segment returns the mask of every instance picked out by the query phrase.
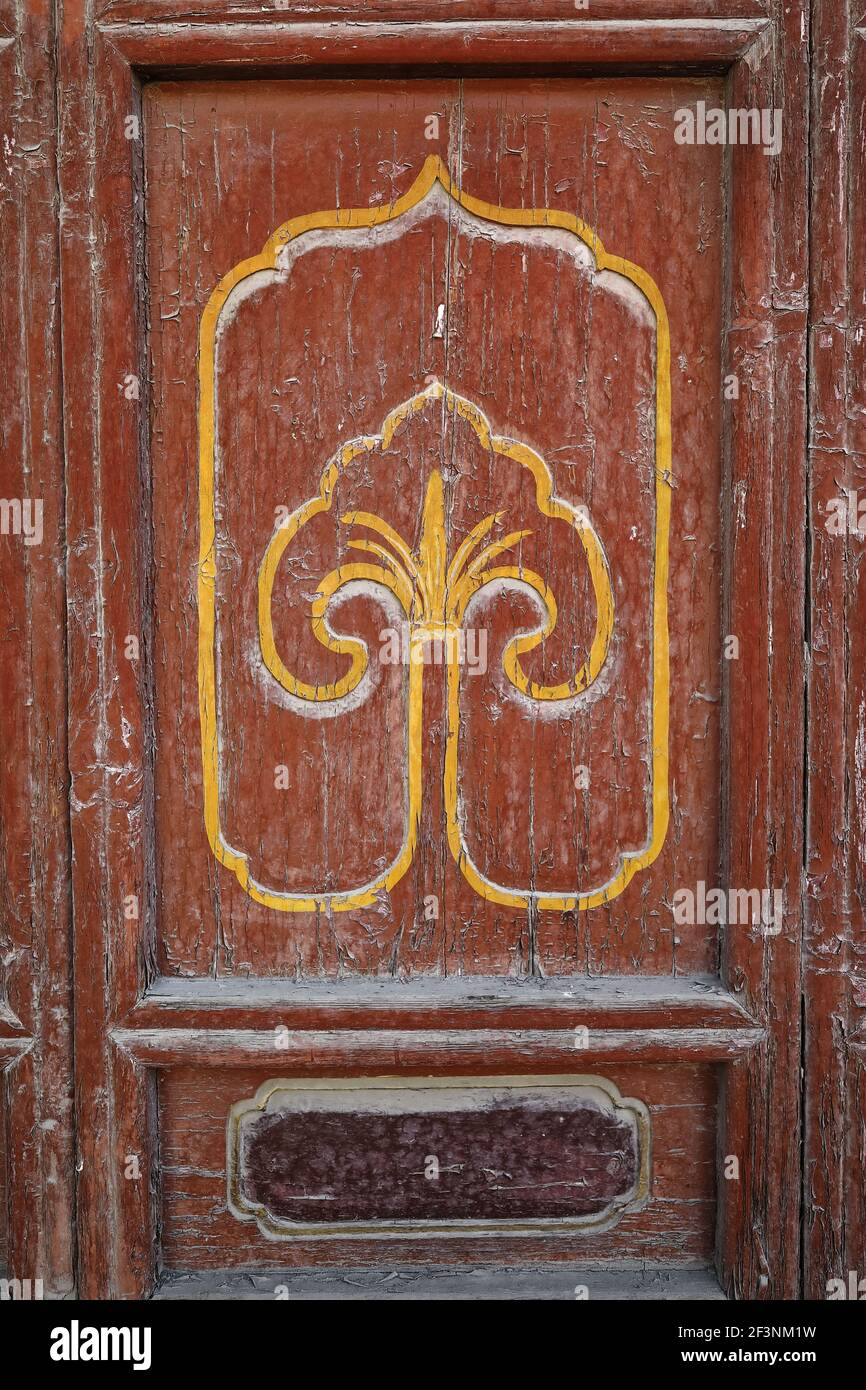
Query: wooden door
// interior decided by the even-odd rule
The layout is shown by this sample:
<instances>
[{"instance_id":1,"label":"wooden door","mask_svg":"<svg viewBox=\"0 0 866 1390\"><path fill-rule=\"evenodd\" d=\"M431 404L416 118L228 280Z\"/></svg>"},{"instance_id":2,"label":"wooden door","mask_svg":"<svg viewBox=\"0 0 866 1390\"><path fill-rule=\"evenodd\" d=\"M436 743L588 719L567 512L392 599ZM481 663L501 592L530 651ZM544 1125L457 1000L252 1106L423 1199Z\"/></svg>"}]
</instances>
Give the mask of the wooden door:
<instances>
[{"instance_id":1,"label":"wooden door","mask_svg":"<svg viewBox=\"0 0 866 1390\"><path fill-rule=\"evenodd\" d=\"M61 50L62 287L79 308L64 319L77 1088L80 1291L129 1298L229 1271L254 1273L270 1295L289 1270L515 1268L548 1263L572 1287L607 1280L641 1295L795 1297L799 1258L800 1020L805 526L805 68L801 9L734 0L711 19L690 4L594 6L590 22L562 0L460 16L433 0L354 10L325 0L300 21L254 7L120 0L94 20L68 5ZM756 111L758 134L713 143L707 112ZM779 149L759 121L782 119Z\"/></svg>"}]
</instances>

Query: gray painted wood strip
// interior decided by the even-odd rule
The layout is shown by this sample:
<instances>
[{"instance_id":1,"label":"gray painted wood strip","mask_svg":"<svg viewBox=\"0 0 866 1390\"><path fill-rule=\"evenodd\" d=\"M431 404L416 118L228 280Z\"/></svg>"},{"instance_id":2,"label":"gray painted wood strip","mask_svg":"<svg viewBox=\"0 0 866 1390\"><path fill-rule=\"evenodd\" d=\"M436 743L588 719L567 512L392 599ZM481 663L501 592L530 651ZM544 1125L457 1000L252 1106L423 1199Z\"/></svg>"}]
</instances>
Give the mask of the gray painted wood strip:
<instances>
[{"instance_id":1,"label":"gray painted wood strip","mask_svg":"<svg viewBox=\"0 0 866 1390\"><path fill-rule=\"evenodd\" d=\"M586 1287L590 1301L676 1300L697 1301L725 1301L714 1272L705 1268L678 1269L659 1265L614 1269L584 1264L560 1263L554 1265L488 1269L453 1266L439 1266L325 1269L256 1275L231 1271L198 1275L166 1274L154 1297L161 1300L250 1300L335 1301L575 1301L577 1288Z\"/></svg>"}]
</instances>

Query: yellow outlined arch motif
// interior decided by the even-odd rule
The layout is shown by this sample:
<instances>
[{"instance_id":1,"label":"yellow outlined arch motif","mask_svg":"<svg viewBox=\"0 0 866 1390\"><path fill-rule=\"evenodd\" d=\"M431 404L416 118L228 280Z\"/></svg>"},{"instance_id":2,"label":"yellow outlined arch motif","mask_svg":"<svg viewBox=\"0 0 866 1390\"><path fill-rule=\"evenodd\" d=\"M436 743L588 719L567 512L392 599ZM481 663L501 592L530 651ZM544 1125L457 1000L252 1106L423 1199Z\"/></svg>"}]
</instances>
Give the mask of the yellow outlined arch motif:
<instances>
[{"instance_id":1,"label":"yellow outlined arch motif","mask_svg":"<svg viewBox=\"0 0 866 1390\"><path fill-rule=\"evenodd\" d=\"M286 690L304 700L336 700L349 693L363 677L368 655L363 642L331 633L326 621L327 604L340 587L355 580L372 580L394 593L409 621L413 643L448 634L458 628L468 602L483 585L497 578L521 580L539 595L548 615L543 628L512 638L502 658L507 677L532 699L560 701L588 689L606 660L613 623L613 601L607 564L600 542L584 511L555 496L547 463L525 444L495 436L479 409L437 382L389 414L379 435L350 442L325 468L318 493L274 531L259 572L259 632L265 666ZM199 351L199 688L205 823L211 851L255 901L279 911L348 910L372 905L402 878L413 860L420 812L423 663L409 661L408 806L403 847L389 869L355 889L324 894L279 892L255 881L246 855L227 844L220 823L215 637L215 351L219 316L234 287L256 272L277 268L281 249L310 229L369 228L395 220L420 203L437 182L456 203L478 218L509 226L559 228L572 233L590 248L599 270L611 270L630 280L643 294L656 315L656 436L653 619L651 827L645 847L621 854L617 872L604 884L590 891L549 893L508 888L485 877L474 864L463 841L458 797L459 667L446 640L447 731L444 779L449 849L469 883L484 898L508 906L566 911L597 906L616 897L660 852L668 826L669 667L667 613L668 549L671 498L670 349L667 315L659 288L643 268L606 252L595 232L572 214L548 209L510 209L488 204L455 188L439 156L430 156L409 191L391 205L308 214L289 221L275 231L260 254L236 265L217 285L201 317ZM539 644L556 623L556 601L542 578L520 565L490 567L490 562L520 541L523 531L483 544L499 514L485 518L469 535L446 567L441 476L434 472L427 483L421 545L417 557L388 525L372 514L353 512L342 519L379 536L353 538L352 548L368 553L374 560L343 565L322 579L311 612L313 631L323 646L352 658L350 670L334 685L311 687L287 670L276 651L271 613L273 583L281 557L293 536L312 516L330 509L340 471L362 454L387 444L400 423L435 397L470 423L484 446L532 471L540 511L568 522L576 531L588 561L596 605L596 632L586 661L571 680L546 688L526 679L519 656Z\"/></svg>"}]
</instances>

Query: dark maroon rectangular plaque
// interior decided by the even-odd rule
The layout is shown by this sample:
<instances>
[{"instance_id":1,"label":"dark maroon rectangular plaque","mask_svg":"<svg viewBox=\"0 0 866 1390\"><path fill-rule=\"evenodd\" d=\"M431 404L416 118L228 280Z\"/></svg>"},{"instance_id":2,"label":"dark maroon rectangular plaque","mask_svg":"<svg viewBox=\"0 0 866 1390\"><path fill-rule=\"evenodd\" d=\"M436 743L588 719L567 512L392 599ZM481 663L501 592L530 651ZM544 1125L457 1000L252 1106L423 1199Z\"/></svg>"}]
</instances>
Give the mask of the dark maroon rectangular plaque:
<instances>
[{"instance_id":1,"label":"dark maroon rectangular plaque","mask_svg":"<svg viewBox=\"0 0 866 1390\"><path fill-rule=\"evenodd\" d=\"M265 1083L254 1100L235 1105L229 1123L229 1192L231 1209L242 1219L256 1219L267 1234L276 1237L335 1225L368 1231L391 1223L460 1226L500 1223L574 1222L596 1226L611 1221L646 1195L648 1155L648 1119L641 1103L623 1099L610 1082L598 1077L420 1079L411 1083L384 1078L354 1081Z\"/></svg>"}]
</instances>

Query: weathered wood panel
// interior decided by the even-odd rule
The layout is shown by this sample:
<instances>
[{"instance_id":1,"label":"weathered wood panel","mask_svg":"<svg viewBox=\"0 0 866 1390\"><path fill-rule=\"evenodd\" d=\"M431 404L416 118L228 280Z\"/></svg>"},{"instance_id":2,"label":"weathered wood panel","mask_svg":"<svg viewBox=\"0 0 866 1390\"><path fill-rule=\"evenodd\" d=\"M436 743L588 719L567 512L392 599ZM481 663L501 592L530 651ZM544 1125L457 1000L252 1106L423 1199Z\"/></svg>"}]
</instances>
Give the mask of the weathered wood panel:
<instances>
[{"instance_id":1,"label":"weathered wood panel","mask_svg":"<svg viewBox=\"0 0 866 1390\"><path fill-rule=\"evenodd\" d=\"M592 0L591 16L577 15L574 0L457 0L424 0L371 0L363 6L364 17L378 22L419 19L459 21L509 20L545 24L553 20L579 21L584 19L619 21L623 27L634 29L636 21L706 20L719 22L723 8L725 20L767 18L770 0L726 0L722 7L717 0ZM271 27L281 20L319 21L358 20L358 7L353 0L292 0L291 5L274 0L264 4L257 0L167 0L104 0L95 7L101 21L119 24L128 19L140 23L164 20L220 24L243 21Z\"/></svg>"},{"instance_id":2,"label":"weathered wood panel","mask_svg":"<svg viewBox=\"0 0 866 1390\"><path fill-rule=\"evenodd\" d=\"M0 184L0 341L5 349L0 391L0 700L3 736L0 777L0 1062L5 1132L5 1191L0 1204L8 1204L7 1261L11 1277L42 1280L45 1292L66 1293L72 1284L72 1200L70 932L66 726L63 481L59 317L53 5L47 0L35 0L26 6L3 6L0 28L0 134L4 151Z\"/></svg>"},{"instance_id":3,"label":"weathered wood panel","mask_svg":"<svg viewBox=\"0 0 866 1390\"><path fill-rule=\"evenodd\" d=\"M715 1201L716 1068L706 1066L668 1065L605 1070L623 1096L644 1100L650 1114L653 1147L651 1199L643 1211L623 1214L614 1232L512 1237L480 1236L448 1241L449 1259L487 1263L508 1260L584 1258L663 1259L678 1263L706 1261L712 1249ZM164 1250L166 1268L278 1268L286 1262L285 1243L269 1240L252 1226L236 1221L227 1208L226 1173L226 1128L230 1107L242 1097L253 1095L268 1074L236 1068L229 1072L177 1066L164 1074L160 1087L160 1132L162 1137ZM422 1262L430 1259L429 1240L390 1238L384 1243L373 1238L312 1240L291 1237L293 1265L395 1261Z\"/></svg>"},{"instance_id":4,"label":"weathered wood panel","mask_svg":"<svg viewBox=\"0 0 866 1390\"><path fill-rule=\"evenodd\" d=\"M645 1204L649 1186L651 1135L645 1108L633 1100L623 1100L607 1080L594 1077L538 1080L523 1078L386 1079L307 1083L290 1080L266 1082L254 1098L236 1103L228 1126L227 1185L231 1210L242 1220L255 1219L263 1233L289 1238L327 1228L331 1233L387 1235L421 1222L430 1235L480 1226L506 1230L529 1224L596 1226L613 1224L624 1210Z\"/></svg>"},{"instance_id":5,"label":"weathered wood panel","mask_svg":"<svg viewBox=\"0 0 866 1390\"><path fill-rule=\"evenodd\" d=\"M619 977L569 977L549 980L472 977L404 981L396 993L387 977L322 983L271 979L246 980L228 976L191 981L165 976L151 989L127 1021L138 1030L183 1028L187 1030L295 1030L349 1028L524 1030L586 1028L596 1042L606 1029L648 1035L664 1031L687 1031L695 1035L754 1029L754 1020L714 975Z\"/></svg>"},{"instance_id":6,"label":"weathered wood panel","mask_svg":"<svg viewBox=\"0 0 866 1390\"><path fill-rule=\"evenodd\" d=\"M724 1183L719 1255L724 1287L734 1297L795 1297L799 1288L799 1206L794 1196L799 1174L801 1027L800 1015L803 858L805 555L798 539L805 533L805 432L807 275L807 161L808 19L806 6L775 3L773 44L759 41L733 72L728 101L736 109L781 110L781 149L772 159L756 144L731 147L728 196L731 217L725 371L739 380L739 398L727 402L725 428L728 446L722 504L731 577L722 626L740 637L739 659L725 663L727 711L723 879L731 884L758 883L780 889L785 907L779 935L730 929L722 933L722 972L736 996L767 1029L767 1045L729 1071L720 1153L739 1156L742 1181ZM776 1201L765 1200L771 1186L779 1195Z\"/></svg>"},{"instance_id":7,"label":"weathered wood panel","mask_svg":"<svg viewBox=\"0 0 866 1390\"><path fill-rule=\"evenodd\" d=\"M142 316L138 314L139 261L135 189L141 185L133 129L125 118L138 112L137 82L112 45L96 34L85 7L65 6L58 53L59 181L64 213L61 225L61 294L75 309L62 315L66 477L68 733L73 888L76 917L74 941L78 1249L80 1294L91 1298L100 1287L127 1296L151 1282L158 1255L152 1238L147 1077L112 1056L106 1029L115 1012L130 1009L151 974L148 937L153 889L146 843L151 796L144 675L150 650L146 531L147 495L141 405L147 399ZM124 1184L123 1174L130 1152L141 1157L143 1180ZM104 1215L107 1194L118 1209L107 1224ZM138 660L126 638L138 642ZM99 99L91 84L99 73ZM124 1105L114 1106L115 1086Z\"/></svg>"},{"instance_id":8,"label":"weathered wood panel","mask_svg":"<svg viewBox=\"0 0 866 1390\"><path fill-rule=\"evenodd\" d=\"M864 917L864 846L866 842L866 754L864 545L866 541L866 404L866 278L862 256L866 170L862 132L866 91L866 44L861 3L813 5L811 282L810 287L810 609L808 739L809 769L805 955L805 1209L804 1292L808 1298L826 1298L828 1281L866 1272L866 1173L863 1138L866 1127L866 1093L862 1044L866 986L866 923Z\"/></svg>"},{"instance_id":9,"label":"weathered wood panel","mask_svg":"<svg viewBox=\"0 0 866 1390\"><path fill-rule=\"evenodd\" d=\"M9 1193L7 1169L6 1114L6 1104L2 1103L0 1107L0 1270L5 1272L7 1268L8 1256Z\"/></svg>"},{"instance_id":10,"label":"weathered wood panel","mask_svg":"<svg viewBox=\"0 0 866 1390\"><path fill-rule=\"evenodd\" d=\"M673 110L694 99L721 100L718 83L469 82L459 83L155 84L145 94L151 344L153 356L155 572L156 843L163 966L167 973L364 974L710 970L717 959L716 930L701 924L676 933L667 906L677 886L715 876L719 774L720 670L711 635L718 629L721 582L718 535L722 216L720 149L673 146ZM202 835L179 857L172 849L173 828L203 794L197 740L196 499L188 484L197 459L195 347L201 313L217 278L261 246L281 220L333 206L380 207L404 195L437 149L460 187L492 207L593 209L595 228L612 251L643 266L660 282L676 347L672 428L676 442L678 523L671 541L671 647L681 678L673 687L670 796L675 808L664 860L592 916L530 911L486 903L442 847L447 716L441 667L425 676L419 825L412 869L366 910L274 916L214 866ZM316 491L323 466L346 439L376 434L392 408L439 379L509 437L526 442L549 463L559 497L589 510L604 539L617 619L601 699L564 712L516 701L502 673L504 645L538 617L524 594L471 610L487 642L488 671L461 682L459 773L466 850L486 879L549 893L604 883L647 838L652 649L654 328L634 297L572 261L561 232L536 242L476 221L441 198L407 234L358 251L343 236L293 260L285 281L245 294L221 332L217 362L219 475L216 614L220 667L221 810L226 839L250 857L250 874L277 892L336 892L396 858L405 825L404 670L381 666L374 697L336 718L311 719L257 663L256 579L280 506L290 513ZM450 555L488 512L504 509L503 533L526 531L517 559L559 594L557 635L524 662L528 678L550 686L568 675L592 641L594 602L572 548L513 485L465 419L441 425L434 399L381 459L346 482L336 508L377 512L404 537L419 537L426 487L416 480L433 458L458 460L445 489ZM278 571L277 650L312 684L339 681L347 658L324 651L301 621L310 590L353 542L344 532L335 550L325 516L297 557ZM341 631L357 631L376 652L381 625L401 622L358 598L340 606ZM687 166L673 204L643 200L677 150ZM434 334L439 304L447 311L440 338ZM626 502L622 469L637 481ZM432 114L438 138L424 138Z\"/></svg>"},{"instance_id":11,"label":"weathered wood panel","mask_svg":"<svg viewBox=\"0 0 866 1390\"><path fill-rule=\"evenodd\" d=\"M471 1269L442 1265L423 1268L399 1266L374 1271L362 1268L275 1271L261 1275L218 1273L211 1275L165 1275L154 1297L158 1299L209 1300L370 1301L571 1301L588 1295L593 1302L646 1300L671 1301L722 1301L724 1297L713 1270L698 1267L685 1269L642 1263L634 1268L615 1269L603 1263L594 1264L557 1262L553 1265Z\"/></svg>"},{"instance_id":12,"label":"weathered wood panel","mask_svg":"<svg viewBox=\"0 0 866 1390\"><path fill-rule=\"evenodd\" d=\"M351 68L367 67L468 66L561 70L563 65L582 64L585 68L663 70L673 67L723 72L758 40L767 42L773 30L765 17L725 19L717 15L703 20L675 18L623 21L621 14L608 21L553 17L534 23L521 20L462 20L423 0L398 22L333 20L327 9L311 22L287 23L269 14L267 24L217 19L217 23L164 23L104 22L100 26L132 65L159 73L170 67L228 68L236 71L279 68L297 73L300 67L332 62ZM418 22L425 22L423 54L419 45Z\"/></svg>"}]
</instances>

